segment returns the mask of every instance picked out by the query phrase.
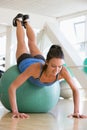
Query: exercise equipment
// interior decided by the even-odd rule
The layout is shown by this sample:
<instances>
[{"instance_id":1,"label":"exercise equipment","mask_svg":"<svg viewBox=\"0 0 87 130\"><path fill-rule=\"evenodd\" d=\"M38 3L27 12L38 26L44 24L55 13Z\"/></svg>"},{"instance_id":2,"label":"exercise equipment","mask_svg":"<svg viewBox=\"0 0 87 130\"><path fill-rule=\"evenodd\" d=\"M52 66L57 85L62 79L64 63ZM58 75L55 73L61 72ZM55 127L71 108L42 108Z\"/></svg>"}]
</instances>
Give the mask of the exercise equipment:
<instances>
[{"instance_id":1,"label":"exercise equipment","mask_svg":"<svg viewBox=\"0 0 87 130\"><path fill-rule=\"evenodd\" d=\"M29 82L29 80L28 80L22 85L20 85L22 86L18 88L16 93L17 99L17 103L19 112L23 112L27 113L32 112L30 113L35 112L47 112L51 110L57 103L60 96L60 88L59 83L58 81L53 84L50 86L46 86L42 87L36 86ZM0 83L0 99L5 108L6 108L11 111L11 108L9 100L8 90L10 85L16 78L20 73L16 65L15 65L11 67L5 72L1 78Z\"/></svg>"},{"instance_id":2,"label":"exercise equipment","mask_svg":"<svg viewBox=\"0 0 87 130\"><path fill-rule=\"evenodd\" d=\"M64 79L60 81L60 88L61 86L60 92L60 96L65 99L71 98L72 96L72 91L69 85L66 81L66 79L65 81Z\"/></svg>"},{"instance_id":3,"label":"exercise equipment","mask_svg":"<svg viewBox=\"0 0 87 130\"><path fill-rule=\"evenodd\" d=\"M69 85L66 81L67 80L64 79L60 80L60 89L61 87L60 92L60 96L64 98L65 99L71 98L72 96L72 91ZM74 77L74 75L72 71L69 66L66 65L68 64L63 64L64 68L65 67L72 77L73 79Z\"/></svg>"},{"instance_id":4,"label":"exercise equipment","mask_svg":"<svg viewBox=\"0 0 87 130\"><path fill-rule=\"evenodd\" d=\"M83 63L84 67L83 66L83 70L87 75L87 59L86 57Z\"/></svg>"}]
</instances>

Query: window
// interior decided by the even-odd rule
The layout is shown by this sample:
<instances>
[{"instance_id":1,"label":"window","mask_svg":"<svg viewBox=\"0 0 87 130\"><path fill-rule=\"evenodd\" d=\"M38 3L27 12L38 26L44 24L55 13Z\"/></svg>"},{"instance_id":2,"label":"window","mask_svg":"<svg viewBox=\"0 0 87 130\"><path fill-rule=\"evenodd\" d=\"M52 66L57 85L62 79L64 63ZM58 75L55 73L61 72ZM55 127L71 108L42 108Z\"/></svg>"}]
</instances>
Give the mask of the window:
<instances>
[{"instance_id":1,"label":"window","mask_svg":"<svg viewBox=\"0 0 87 130\"><path fill-rule=\"evenodd\" d=\"M87 49L86 45L87 47L86 36L86 28L85 30L86 26L86 16L82 16L74 18L68 20L64 20L60 22L60 28L66 38L69 42L71 45L72 43L72 45L77 51L82 59L83 61L86 56L86 49L87 51L86 47Z\"/></svg>"}]
</instances>

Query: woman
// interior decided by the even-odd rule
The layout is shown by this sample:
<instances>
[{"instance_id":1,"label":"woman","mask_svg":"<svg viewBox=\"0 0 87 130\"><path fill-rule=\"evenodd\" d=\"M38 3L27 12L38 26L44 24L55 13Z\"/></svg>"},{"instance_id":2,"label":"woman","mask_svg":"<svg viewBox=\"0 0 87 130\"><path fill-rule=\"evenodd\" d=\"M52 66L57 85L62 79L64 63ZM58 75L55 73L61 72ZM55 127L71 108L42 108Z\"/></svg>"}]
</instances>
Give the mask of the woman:
<instances>
[{"instance_id":1,"label":"woman","mask_svg":"<svg viewBox=\"0 0 87 130\"><path fill-rule=\"evenodd\" d=\"M78 89L73 81L65 67L63 65L64 55L62 50L60 46L56 45L52 45L48 52L46 60L45 60L37 46L34 32L31 27L29 23L29 17L28 15L18 14L13 20L13 25L16 26L17 42L17 48L16 55L17 63L19 70L21 73L10 86L9 89L9 97L13 115L14 118L28 118L29 115L22 113L18 112L18 110L16 100L16 90L28 79L32 82L36 84L38 84L38 86L44 87L44 85L48 85L50 88L50 84L52 84L61 78L63 78L67 81L71 88L73 93L74 109L73 115L72 113L70 116L71 117L82 118L86 118L86 116L82 115L79 114L79 94ZM25 39L24 34L24 29L26 29L26 34L28 38L28 45L29 49L27 49L24 39ZM29 51L30 50L30 53L29 55Z\"/></svg>"}]
</instances>

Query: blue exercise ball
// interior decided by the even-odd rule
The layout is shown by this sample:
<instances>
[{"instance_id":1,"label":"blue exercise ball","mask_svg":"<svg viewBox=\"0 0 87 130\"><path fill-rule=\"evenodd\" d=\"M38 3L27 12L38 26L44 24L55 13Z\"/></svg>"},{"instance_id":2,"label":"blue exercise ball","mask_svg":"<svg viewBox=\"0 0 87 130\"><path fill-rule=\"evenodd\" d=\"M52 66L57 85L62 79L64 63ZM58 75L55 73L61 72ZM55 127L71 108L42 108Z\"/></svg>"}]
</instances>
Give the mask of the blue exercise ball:
<instances>
[{"instance_id":1,"label":"blue exercise ball","mask_svg":"<svg viewBox=\"0 0 87 130\"><path fill-rule=\"evenodd\" d=\"M22 86L18 88L16 93L17 99L17 103L19 112L23 112L27 113L32 112L30 113L35 112L35 113L39 112L47 112L51 110L57 103L59 99L60 95L60 86L58 81L53 84L50 86L46 86L42 87L36 86L29 82L29 80L28 80L22 85L20 85ZM13 65L15 66L10 67L3 75L0 81L0 99L5 108L6 108L11 111L12 111L11 108L9 100L8 89L10 85L16 78L20 73L17 67L17 65Z\"/></svg>"}]
</instances>

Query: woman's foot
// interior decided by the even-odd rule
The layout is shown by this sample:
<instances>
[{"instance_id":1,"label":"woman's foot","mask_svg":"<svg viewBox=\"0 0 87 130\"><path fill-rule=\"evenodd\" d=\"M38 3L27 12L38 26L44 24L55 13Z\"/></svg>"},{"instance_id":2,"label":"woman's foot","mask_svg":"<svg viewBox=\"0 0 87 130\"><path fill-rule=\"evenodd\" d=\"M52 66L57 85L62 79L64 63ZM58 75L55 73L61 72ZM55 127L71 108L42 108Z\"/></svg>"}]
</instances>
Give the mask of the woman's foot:
<instances>
[{"instance_id":1,"label":"woman's foot","mask_svg":"<svg viewBox=\"0 0 87 130\"><path fill-rule=\"evenodd\" d=\"M26 28L25 24L28 22L30 22L29 15L23 15L23 26Z\"/></svg>"},{"instance_id":2,"label":"woman's foot","mask_svg":"<svg viewBox=\"0 0 87 130\"><path fill-rule=\"evenodd\" d=\"M21 23L23 27L23 14L20 13L18 14L17 15L13 20L13 26L15 26L16 28L17 24L17 20L21 22Z\"/></svg>"}]
</instances>

